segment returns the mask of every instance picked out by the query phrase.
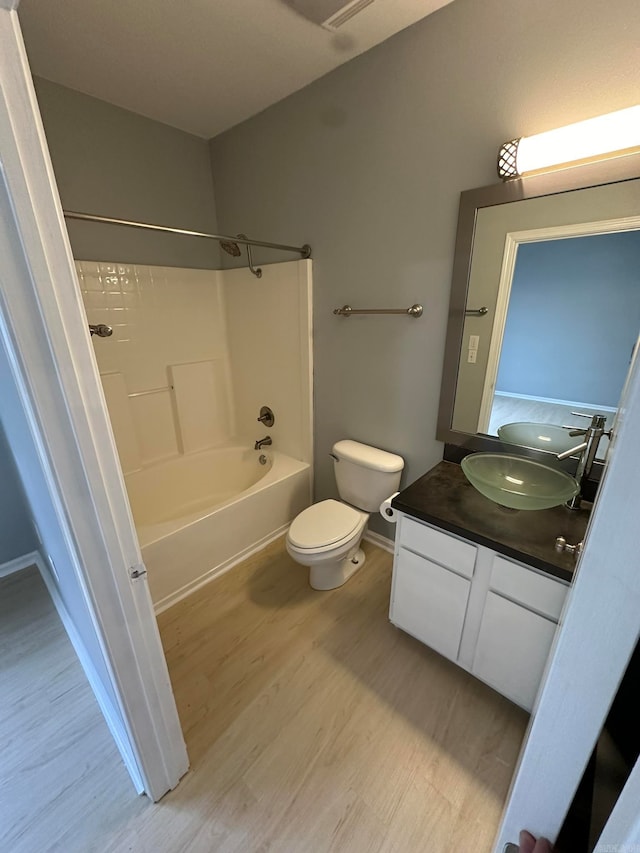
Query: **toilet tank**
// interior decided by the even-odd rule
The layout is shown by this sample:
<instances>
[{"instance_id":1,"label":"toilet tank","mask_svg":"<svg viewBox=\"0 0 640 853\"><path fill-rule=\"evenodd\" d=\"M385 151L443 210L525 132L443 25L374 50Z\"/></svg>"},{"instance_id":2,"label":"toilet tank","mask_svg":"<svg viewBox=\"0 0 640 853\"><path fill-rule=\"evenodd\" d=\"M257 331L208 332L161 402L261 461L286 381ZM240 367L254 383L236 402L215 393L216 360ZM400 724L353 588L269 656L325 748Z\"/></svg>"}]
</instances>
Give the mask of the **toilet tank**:
<instances>
[{"instance_id":1,"label":"toilet tank","mask_svg":"<svg viewBox=\"0 0 640 853\"><path fill-rule=\"evenodd\" d=\"M336 482L340 498L349 504L368 512L377 511L382 501L398 489L402 470L404 466L404 460L398 455L351 440L342 440L335 443L332 449Z\"/></svg>"}]
</instances>

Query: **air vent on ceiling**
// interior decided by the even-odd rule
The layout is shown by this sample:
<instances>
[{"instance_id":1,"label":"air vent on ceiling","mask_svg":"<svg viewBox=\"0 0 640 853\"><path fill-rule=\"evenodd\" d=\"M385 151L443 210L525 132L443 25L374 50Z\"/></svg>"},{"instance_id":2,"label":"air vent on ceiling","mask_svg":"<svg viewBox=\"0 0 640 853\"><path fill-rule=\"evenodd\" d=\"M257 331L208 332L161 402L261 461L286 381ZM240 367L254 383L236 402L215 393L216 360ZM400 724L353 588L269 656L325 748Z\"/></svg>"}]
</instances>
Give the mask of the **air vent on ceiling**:
<instances>
[{"instance_id":1,"label":"air vent on ceiling","mask_svg":"<svg viewBox=\"0 0 640 853\"><path fill-rule=\"evenodd\" d=\"M376 0L351 0L345 4L344 0L289 0L289 4L308 19L331 30L336 30L350 21L359 13L372 4Z\"/></svg>"},{"instance_id":2,"label":"air vent on ceiling","mask_svg":"<svg viewBox=\"0 0 640 853\"><path fill-rule=\"evenodd\" d=\"M374 2L374 0L353 0L332 16L323 22L323 26L332 29L338 29Z\"/></svg>"}]
</instances>

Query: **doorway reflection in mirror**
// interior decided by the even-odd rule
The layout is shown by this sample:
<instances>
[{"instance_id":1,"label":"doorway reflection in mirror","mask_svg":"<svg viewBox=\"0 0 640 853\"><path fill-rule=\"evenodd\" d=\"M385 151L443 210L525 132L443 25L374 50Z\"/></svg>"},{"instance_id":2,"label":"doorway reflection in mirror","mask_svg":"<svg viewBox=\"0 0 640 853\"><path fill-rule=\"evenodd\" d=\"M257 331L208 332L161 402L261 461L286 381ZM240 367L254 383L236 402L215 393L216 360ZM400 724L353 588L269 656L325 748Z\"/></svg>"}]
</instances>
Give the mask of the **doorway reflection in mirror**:
<instances>
[{"instance_id":1,"label":"doorway reflection in mirror","mask_svg":"<svg viewBox=\"0 0 640 853\"><path fill-rule=\"evenodd\" d=\"M571 412L607 415L607 431L611 427L640 327L640 230L629 231L526 243L519 246L513 277L493 399L488 424L479 424L479 431L497 436L499 427L516 421L559 425L570 424L583 429L585 424ZM604 437L597 456L604 458L609 443Z\"/></svg>"}]
</instances>

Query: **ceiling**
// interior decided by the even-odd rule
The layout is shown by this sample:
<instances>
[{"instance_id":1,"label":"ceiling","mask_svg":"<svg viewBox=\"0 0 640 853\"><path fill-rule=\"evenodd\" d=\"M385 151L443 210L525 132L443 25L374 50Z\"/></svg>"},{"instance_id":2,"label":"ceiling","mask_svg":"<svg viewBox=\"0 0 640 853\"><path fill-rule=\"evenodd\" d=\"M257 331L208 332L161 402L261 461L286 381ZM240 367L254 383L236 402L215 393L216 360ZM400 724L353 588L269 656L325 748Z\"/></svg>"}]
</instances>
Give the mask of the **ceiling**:
<instances>
[{"instance_id":1,"label":"ceiling","mask_svg":"<svg viewBox=\"0 0 640 853\"><path fill-rule=\"evenodd\" d=\"M179 0L45 0L22 0L18 10L33 74L205 138L212 137L250 117L450 2L452 0ZM323 26L321 22L344 9L346 21Z\"/></svg>"}]
</instances>

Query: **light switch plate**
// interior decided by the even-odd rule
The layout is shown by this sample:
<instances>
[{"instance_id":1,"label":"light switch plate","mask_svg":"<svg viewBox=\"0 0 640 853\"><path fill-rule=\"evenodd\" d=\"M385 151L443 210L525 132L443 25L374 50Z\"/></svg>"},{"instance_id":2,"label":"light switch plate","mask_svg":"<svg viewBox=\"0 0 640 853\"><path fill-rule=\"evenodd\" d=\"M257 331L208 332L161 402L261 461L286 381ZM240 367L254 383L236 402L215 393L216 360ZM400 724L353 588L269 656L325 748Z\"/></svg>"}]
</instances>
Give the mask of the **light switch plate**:
<instances>
[{"instance_id":1,"label":"light switch plate","mask_svg":"<svg viewBox=\"0 0 640 853\"><path fill-rule=\"evenodd\" d=\"M477 350L473 349L469 349L468 352L468 363L476 363L477 359Z\"/></svg>"},{"instance_id":2,"label":"light switch plate","mask_svg":"<svg viewBox=\"0 0 640 853\"><path fill-rule=\"evenodd\" d=\"M470 335L469 340L469 344L468 348L471 350L477 350L479 347L479 335Z\"/></svg>"}]
</instances>

